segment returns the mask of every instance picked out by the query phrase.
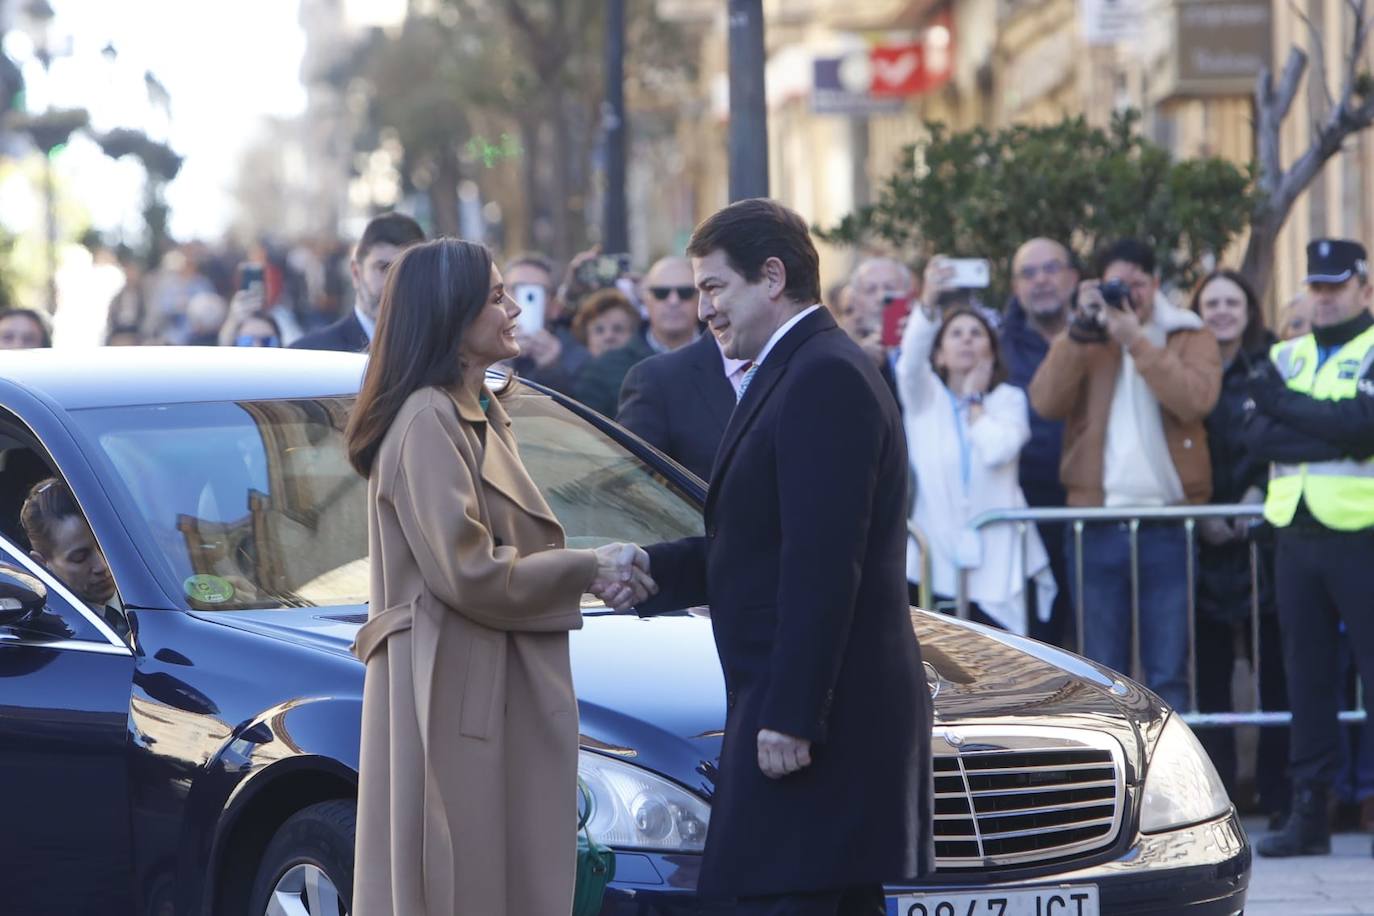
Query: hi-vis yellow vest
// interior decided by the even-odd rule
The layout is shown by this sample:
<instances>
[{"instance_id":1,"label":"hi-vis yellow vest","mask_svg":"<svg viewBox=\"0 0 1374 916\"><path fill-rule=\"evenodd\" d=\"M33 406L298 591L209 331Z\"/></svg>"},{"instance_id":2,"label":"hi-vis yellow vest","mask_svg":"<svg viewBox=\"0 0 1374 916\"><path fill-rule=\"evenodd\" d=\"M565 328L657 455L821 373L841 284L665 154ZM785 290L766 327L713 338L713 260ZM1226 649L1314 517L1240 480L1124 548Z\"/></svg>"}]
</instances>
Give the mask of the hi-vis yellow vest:
<instances>
[{"instance_id":1,"label":"hi-vis yellow vest","mask_svg":"<svg viewBox=\"0 0 1374 916\"><path fill-rule=\"evenodd\" d=\"M1280 528L1292 524L1300 501L1304 501L1312 514L1320 523L1333 530L1354 531L1374 527L1374 459L1272 465L1264 516L1272 524ZM1318 349L1313 334L1277 344L1271 349L1271 357L1290 389L1320 400L1341 400L1355 397L1360 380L1374 362L1374 331L1372 327L1344 345L1318 368Z\"/></svg>"}]
</instances>

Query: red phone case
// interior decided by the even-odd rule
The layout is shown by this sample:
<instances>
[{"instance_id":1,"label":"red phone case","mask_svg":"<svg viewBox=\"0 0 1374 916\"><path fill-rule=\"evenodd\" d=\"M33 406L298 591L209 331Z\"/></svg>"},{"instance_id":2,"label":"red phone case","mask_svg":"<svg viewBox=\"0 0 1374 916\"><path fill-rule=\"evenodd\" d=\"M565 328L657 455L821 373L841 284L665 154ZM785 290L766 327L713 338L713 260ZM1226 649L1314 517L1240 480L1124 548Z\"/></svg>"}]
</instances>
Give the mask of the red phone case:
<instances>
[{"instance_id":1,"label":"red phone case","mask_svg":"<svg viewBox=\"0 0 1374 916\"><path fill-rule=\"evenodd\" d=\"M896 347L900 345L904 319L911 313L910 300L906 298L899 298L892 301L884 306L882 318L881 342L884 347Z\"/></svg>"}]
</instances>

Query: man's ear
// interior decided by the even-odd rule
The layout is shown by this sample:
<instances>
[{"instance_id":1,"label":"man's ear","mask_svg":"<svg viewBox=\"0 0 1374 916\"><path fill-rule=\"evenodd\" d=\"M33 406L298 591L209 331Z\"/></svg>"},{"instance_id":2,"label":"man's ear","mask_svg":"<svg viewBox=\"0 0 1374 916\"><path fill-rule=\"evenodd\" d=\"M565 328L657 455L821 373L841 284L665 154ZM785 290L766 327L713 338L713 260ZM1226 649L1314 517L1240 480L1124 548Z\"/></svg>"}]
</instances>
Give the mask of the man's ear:
<instances>
[{"instance_id":1,"label":"man's ear","mask_svg":"<svg viewBox=\"0 0 1374 916\"><path fill-rule=\"evenodd\" d=\"M355 289L361 282L361 266L356 257L350 259L350 273Z\"/></svg>"},{"instance_id":2,"label":"man's ear","mask_svg":"<svg viewBox=\"0 0 1374 916\"><path fill-rule=\"evenodd\" d=\"M39 552L35 550L30 550L29 555L33 561L46 568L47 562L46 558Z\"/></svg>"},{"instance_id":3,"label":"man's ear","mask_svg":"<svg viewBox=\"0 0 1374 916\"><path fill-rule=\"evenodd\" d=\"M764 278L767 284L767 292L770 298L776 298L781 296L786 288L787 283L786 268L778 257L768 257L762 267Z\"/></svg>"}]
</instances>

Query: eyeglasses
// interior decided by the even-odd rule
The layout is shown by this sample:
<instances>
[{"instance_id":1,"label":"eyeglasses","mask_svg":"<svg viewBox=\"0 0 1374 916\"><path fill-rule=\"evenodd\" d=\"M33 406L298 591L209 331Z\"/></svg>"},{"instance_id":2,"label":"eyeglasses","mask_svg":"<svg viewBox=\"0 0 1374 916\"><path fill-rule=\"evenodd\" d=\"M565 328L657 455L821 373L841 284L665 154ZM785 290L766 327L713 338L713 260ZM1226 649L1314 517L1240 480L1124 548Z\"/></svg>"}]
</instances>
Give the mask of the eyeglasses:
<instances>
[{"instance_id":1,"label":"eyeglasses","mask_svg":"<svg viewBox=\"0 0 1374 916\"><path fill-rule=\"evenodd\" d=\"M698 296L698 290L692 286L654 286L649 288L650 293L656 300L666 300L675 291L681 301L692 301Z\"/></svg>"},{"instance_id":2,"label":"eyeglasses","mask_svg":"<svg viewBox=\"0 0 1374 916\"><path fill-rule=\"evenodd\" d=\"M1042 272L1047 278L1054 278L1064 271L1068 267L1064 262L1056 260L1039 265L1026 265L1017 270L1017 275L1020 279L1028 281L1033 280Z\"/></svg>"},{"instance_id":3,"label":"eyeglasses","mask_svg":"<svg viewBox=\"0 0 1374 916\"><path fill-rule=\"evenodd\" d=\"M280 347L280 341L278 337L274 335L259 336L257 335L239 335L235 341L235 346L240 347Z\"/></svg>"}]
</instances>

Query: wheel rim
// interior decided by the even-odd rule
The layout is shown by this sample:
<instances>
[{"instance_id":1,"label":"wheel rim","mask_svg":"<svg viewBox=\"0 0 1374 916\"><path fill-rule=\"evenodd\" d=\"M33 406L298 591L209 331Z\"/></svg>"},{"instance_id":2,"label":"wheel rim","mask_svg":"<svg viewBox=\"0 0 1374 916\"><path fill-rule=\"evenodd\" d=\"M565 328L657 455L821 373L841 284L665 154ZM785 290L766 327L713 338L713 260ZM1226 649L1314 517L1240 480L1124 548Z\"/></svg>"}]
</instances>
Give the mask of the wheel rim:
<instances>
[{"instance_id":1,"label":"wheel rim","mask_svg":"<svg viewBox=\"0 0 1374 916\"><path fill-rule=\"evenodd\" d=\"M342 896L326 872L317 865L306 863L293 866L280 877L269 898L264 916L349 916Z\"/></svg>"}]
</instances>

